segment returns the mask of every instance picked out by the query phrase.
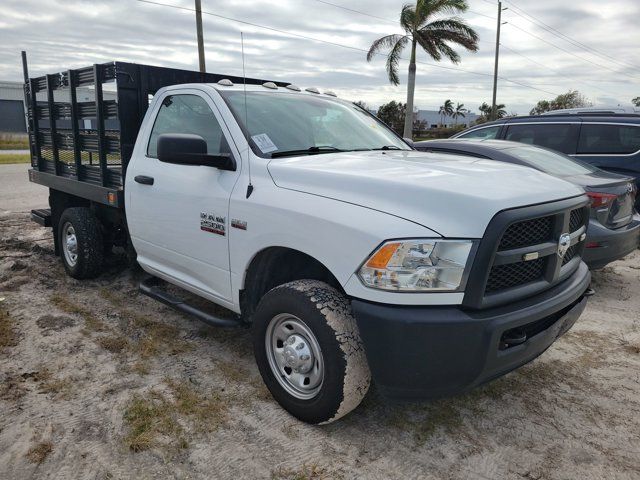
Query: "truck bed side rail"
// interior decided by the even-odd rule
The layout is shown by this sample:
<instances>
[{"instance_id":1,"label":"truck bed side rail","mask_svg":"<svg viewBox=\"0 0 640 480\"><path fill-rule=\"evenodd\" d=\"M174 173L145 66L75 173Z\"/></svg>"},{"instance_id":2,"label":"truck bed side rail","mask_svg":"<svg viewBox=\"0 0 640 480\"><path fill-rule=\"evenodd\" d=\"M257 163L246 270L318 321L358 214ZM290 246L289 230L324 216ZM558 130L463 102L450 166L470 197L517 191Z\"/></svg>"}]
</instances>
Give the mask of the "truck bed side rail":
<instances>
[{"instance_id":1,"label":"truck bed side rail","mask_svg":"<svg viewBox=\"0 0 640 480\"><path fill-rule=\"evenodd\" d=\"M241 77L120 62L110 62L33 78L26 76L25 90L32 168L31 181L85 197L91 186L95 187L90 198L118 208L122 205L124 178L138 132L152 96L162 87L187 83L214 83L226 78L237 84L246 80ZM268 80L247 78L246 84L262 84ZM273 82L284 87L286 82Z\"/></svg>"}]
</instances>

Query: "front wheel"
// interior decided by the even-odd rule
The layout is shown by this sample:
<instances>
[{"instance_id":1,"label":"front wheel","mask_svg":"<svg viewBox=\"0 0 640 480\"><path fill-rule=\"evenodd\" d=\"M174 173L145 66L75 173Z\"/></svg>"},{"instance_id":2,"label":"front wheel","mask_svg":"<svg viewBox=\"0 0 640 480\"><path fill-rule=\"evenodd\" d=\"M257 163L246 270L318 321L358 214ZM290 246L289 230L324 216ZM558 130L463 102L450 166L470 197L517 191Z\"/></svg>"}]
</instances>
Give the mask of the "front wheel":
<instances>
[{"instance_id":1,"label":"front wheel","mask_svg":"<svg viewBox=\"0 0 640 480\"><path fill-rule=\"evenodd\" d=\"M358 406L369 388L370 374L359 332L347 298L336 290L323 282L312 280L299 280L276 287L267 293L261 300L255 313L253 326L255 358L264 381L274 398L291 414L303 421L314 424L331 422L340 418Z\"/></svg>"}]
</instances>

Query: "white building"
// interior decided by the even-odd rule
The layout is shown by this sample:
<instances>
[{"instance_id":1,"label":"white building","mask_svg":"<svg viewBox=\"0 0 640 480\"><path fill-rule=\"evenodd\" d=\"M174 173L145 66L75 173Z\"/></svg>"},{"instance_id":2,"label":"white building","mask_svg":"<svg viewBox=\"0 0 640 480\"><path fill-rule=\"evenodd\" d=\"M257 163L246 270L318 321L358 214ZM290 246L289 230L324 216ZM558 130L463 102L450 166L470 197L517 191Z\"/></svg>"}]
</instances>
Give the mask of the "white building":
<instances>
[{"instance_id":1,"label":"white building","mask_svg":"<svg viewBox=\"0 0 640 480\"><path fill-rule=\"evenodd\" d=\"M443 116L436 110L418 110L416 115L417 121L426 121L426 128L429 129L437 128L441 125L445 127L452 127L456 125L463 125L466 127L473 125L479 117L479 115L470 112L466 112L464 117L454 118L450 116Z\"/></svg>"}]
</instances>

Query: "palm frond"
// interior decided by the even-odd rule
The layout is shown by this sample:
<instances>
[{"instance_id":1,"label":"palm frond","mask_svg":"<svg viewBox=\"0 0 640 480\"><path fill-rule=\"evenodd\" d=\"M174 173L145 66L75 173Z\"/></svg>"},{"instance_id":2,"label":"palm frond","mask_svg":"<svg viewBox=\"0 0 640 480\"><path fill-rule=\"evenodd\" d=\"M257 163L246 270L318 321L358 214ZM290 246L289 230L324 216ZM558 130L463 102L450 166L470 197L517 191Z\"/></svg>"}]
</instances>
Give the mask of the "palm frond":
<instances>
[{"instance_id":1,"label":"palm frond","mask_svg":"<svg viewBox=\"0 0 640 480\"><path fill-rule=\"evenodd\" d=\"M420 24L424 23L429 17L445 14L456 14L465 12L468 8L467 0L418 0L415 7L417 16L421 20Z\"/></svg>"},{"instance_id":2,"label":"palm frond","mask_svg":"<svg viewBox=\"0 0 640 480\"><path fill-rule=\"evenodd\" d=\"M402 8L400 16L400 23L402 27L406 32L411 33L416 29L418 24L416 21L416 12L415 5L411 4L405 4Z\"/></svg>"},{"instance_id":3,"label":"palm frond","mask_svg":"<svg viewBox=\"0 0 640 480\"><path fill-rule=\"evenodd\" d=\"M395 85L399 84L398 68L401 56L402 51L408 42L408 38L405 36L397 41L387 56L386 64L386 68L389 80L391 84Z\"/></svg>"},{"instance_id":4,"label":"palm frond","mask_svg":"<svg viewBox=\"0 0 640 480\"><path fill-rule=\"evenodd\" d=\"M367 61L371 61L376 54L382 49L393 49L398 42L404 38L406 38L406 36L396 34L392 34L380 38L374 41L371 46L367 54Z\"/></svg>"},{"instance_id":5,"label":"palm frond","mask_svg":"<svg viewBox=\"0 0 640 480\"><path fill-rule=\"evenodd\" d=\"M434 39L438 39L442 41L450 41L458 44L471 51L477 51L478 48L477 43L479 39L477 32L462 20L458 18L454 17L453 18L436 20L420 28L419 32L428 35Z\"/></svg>"}]
</instances>

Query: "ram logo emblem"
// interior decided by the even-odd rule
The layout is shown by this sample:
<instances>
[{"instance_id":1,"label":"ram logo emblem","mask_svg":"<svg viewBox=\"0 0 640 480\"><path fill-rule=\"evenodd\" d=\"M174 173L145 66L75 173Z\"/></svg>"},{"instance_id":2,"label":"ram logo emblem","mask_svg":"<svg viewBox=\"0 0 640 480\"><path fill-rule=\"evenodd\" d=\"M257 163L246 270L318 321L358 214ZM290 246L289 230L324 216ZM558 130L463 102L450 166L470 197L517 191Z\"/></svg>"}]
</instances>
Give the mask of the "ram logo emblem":
<instances>
[{"instance_id":1,"label":"ram logo emblem","mask_svg":"<svg viewBox=\"0 0 640 480\"><path fill-rule=\"evenodd\" d=\"M566 233L564 233L560 235L558 246L557 253L560 258L564 258L564 257L571 245L571 239L570 234Z\"/></svg>"}]
</instances>

